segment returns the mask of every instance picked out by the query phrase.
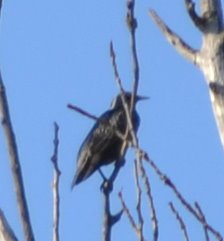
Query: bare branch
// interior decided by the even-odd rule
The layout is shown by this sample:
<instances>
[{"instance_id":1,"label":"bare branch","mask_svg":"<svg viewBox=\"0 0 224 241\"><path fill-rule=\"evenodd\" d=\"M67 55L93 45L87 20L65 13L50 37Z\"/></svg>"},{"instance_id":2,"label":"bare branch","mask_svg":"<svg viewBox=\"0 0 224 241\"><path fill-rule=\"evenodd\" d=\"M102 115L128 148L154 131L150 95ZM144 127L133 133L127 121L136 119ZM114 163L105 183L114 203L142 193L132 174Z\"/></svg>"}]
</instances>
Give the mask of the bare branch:
<instances>
[{"instance_id":1,"label":"bare branch","mask_svg":"<svg viewBox=\"0 0 224 241\"><path fill-rule=\"evenodd\" d=\"M214 235L217 240L223 241L223 238L219 232L212 227L212 226L207 223L205 216L200 206L197 202L195 202L195 206L198 212L198 214L201 220L201 224L202 224L204 229L206 240L207 241L209 241L209 237L208 232L209 231Z\"/></svg>"},{"instance_id":2,"label":"bare branch","mask_svg":"<svg viewBox=\"0 0 224 241\"><path fill-rule=\"evenodd\" d=\"M101 188L103 192L104 204L104 215L103 234L103 241L110 241L111 239L111 232L113 225L119 221L123 213L123 210L114 215L111 214L110 201L110 195L113 189L113 185L116 178L121 168L125 163L125 161L124 156L127 145L127 141L125 140L124 140L121 152L121 158L115 162L115 167L111 175L108 180L104 180L103 184L102 184Z\"/></svg>"},{"instance_id":3,"label":"bare branch","mask_svg":"<svg viewBox=\"0 0 224 241\"><path fill-rule=\"evenodd\" d=\"M51 159L54 169L53 187L53 241L59 241L60 239L59 230L60 212L60 203L59 186L61 171L59 170L58 163L58 153L59 139L58 137L59 127L55 121L54 126L54 133L55 131L54 140L54 151L53 155Z\"/></svg>"},{"instance_id":4,"label":"bare branch","mask_svg":"<svg viewBox=\"0 0 224 241\"><path fill-rule=\"evenodd\" d=\"M110 44L110 55L112 60L112 64L114 71L115 79L117 83L121 93L122 102L124 107L127 119L128 125L124 136L122 136L123 144L121 154L122 158L119 160L117 160L114 171L108 181L104 183L107 186L103 186L105 205L104 206L105 213L104 211L104 228L103 235L104 233L104 239L102 240L106 240L105 238L109 238L110 236L110 232L111 226L109 225L108 224L111 216L109 212L109 194L111 191L111 185L113 185L113 183L120 169L124 162L124 155L128 146L128 135L130 131L132 138L133 136L133 143L138 143L137 138L134 132L133 125L131 119L130 111L124 97L124 90L118 71L116 61L116 57L112 41Z\"/></svg>"},{"instance_id":5,"label":"bare branch","mask_svg":"<svg viewBox=\"0 0 224 241\"><path fill-rule=\"evenodd\" d=\"M0 112L1 120L7 144L12 173L14 182L14 186L17 199L17 203L19 208L20 216L23 228L24 236L26 241L34 241L34 238L31 224L29 214L26 198L25 193L24 185L22 175L22 169L21 169L16 140L15 134L14 134L10 116L8 104L5 87L4 86L1 74L0 72Z\"/></svg>"},{"instance_id":6,"label":"bare branch","mask_svg":"<svg viewBox=\"0 0 224 241\"><path fill-rule=\"evenodd\" d=\"M201 221L202 219L203 223L207 223L204 213L203 213L201 208L199 204L196 202L195 201L195 206L197 210L199 215L201 216ZM210 240L209 237L207 226L203 224L203 227L205 235L205 240L208 241Z\"/></svg>"},{"instance_id":7,"label":"bare branch","mask_svg":"<svg viewBox=\"0 0 224 241\"><path fill-rule=\"evenodd\" d=\"M132 100L131 104L130 113L132 113L134 107L135 99L137 94L139 82L139 65L137 53L136 42L136 37L135 35L137 27L137 21L134 15L135 5L135 0L128 0L127 3L127 13L126 20L130 34L130 40L132 57L133 71L133 89Z\"/></svg>"},{"instance_id":8,"label":"bare branch","mask_svg":"<svg viewBox=\"0 0 224 241\"><path fill-rule=\"evenodd\" d=\"M84 110L77 106L70 104L68 104L67 107L85 116L96 121L97 119L98 121L98 117L95 116Z\"/></svg>"},{"instance_id":9,"label":"bare branch","mask_svg":"<svg viewBox=\"0 0 224 241\"><path fill-rule=\"evenodd\" d=\"M111 220L110 205L110 193L106 191L106 190L105 186L104 189L105 191L103 192L104 204L104 213L103 230L103 239L101 240L106 241L110 241L111 239L111 232L112 226L110 220Z\"/></svg>"},{"instance_id":10,"label":"bare branch","mask_svg":"<svg viewBox=\"0 0 224 241\"><path fill-rule=\"evenodd\" d=\"M139 179L138 164L136 159L135 158L134 165L135 169L134 167L135 180L137 192L137 202L136 209L138 217L139 226L139 230L138 234L139 236L139 240L142 241L144 240L144 236L143 232L144 228L144 221L141 208L142 202L142 191L140 186Z\"/></svg>"},{"instance_id":11,"label":"bare branch","mask_svg":"<svg viewBox=\"0 0 224 241\"><path fill-rule=\"evenodd\" d=\"M0 208L0 240L3 241L18 241L18 240L15 235L8 222L7 221L6 217L5 217L3 212Z\"/></svg>"},{"instance_id":12,"label":"bare branch","mask_svg":"<svg viewBox=\"0 0 224 241\"><path fill-rule=\"evenodd\" d=\"M136 224L134 219L130 212L130 211L127 206L125 202L121 191L118 193L123 209L127 216L130 223L132 227L135 231L137 234L138 235L139 230L137 224Z\"/></svg>"},{"instance_id":13,"label":"bare branch","mask_svg":"<svg viewBox=\"0 0 224 241\"><path fill-rule=\"evenodd\" d=\"M197 50L196 50L191 47L185 42L182 40L180 36L179 36L170 29L165 23L157 14L154 10L150 10L149 13L152 18L157 25L165 36L168 41L174 46L177 51L194 64L197 64L196 57L197 59Z\"/></svg>"},{"instance_id":14,"label":"bare branch","mask_svg":"<svg viewBox=\"0 0 224 241\"><path fill-rule=\"evenodd\" d=\"M124 90L118 71L116 61L116 57L112 42L110 42L110 55L112 60L112 64L114 71L115 79L117 83L121 93L122 102L126 113L128 125L124 135L125 136L121 138L124 139L124 143L122 149L122 155L123 157L126 149L127 149L128 143L128 136L129 132L130 132L134 143L136 147L138 142L136 136L134 132L131 115L135 96L133 94L132 97L132 103L131 112L129 109L124 97ZM130 17L131 22L134 18L134 1L129 1L128 4L128 13ZM131 23L129 26L132 33L131 44L132 42L132 49L135 48L135 28L134 24ZM135 75L134 79L139 78L138 75L139 75L138 70L138 62L136 67L136 63L137 59L136 48L135 50L133 60L135 71ZM120 161L117 161L114 172L112 174L110 179L114 180L118 173L121 166L121 165ZM107 226L108 221L108 212L105 212L104 224L104 238L108 232L105 231ZM107 196L107 190L106 192L104 188L105 208L106 206L105 210L109 208L109 203L108 205L109 200ZM134 80L135 85L135 89L137 92L137 87L138 83ZM109 183L109 184L113 184L113 181ZM118 168L117 166L116 168L117 164L118 162ZM107 184L108 186L108 182L106 182ZM130 5L133 4L133 6ZM125 158L120 158L123 159Z\"/></svg>"},{"instance_id":15,"label":"bare branch","mask_svg":"<svg viewBox=\"0 0 224 241\"><path fill-rule=\"evenodd\" d=\"M126 151L125 151L127 147L127 143L126 139L122 141L124 142L123 143L121 151L121 158L118 160L116 160L114 169L109 179L105 180L104 181L101 187L102 191L103 191L104 205L104 215L103 234L103 241L110 241L111 239L111 232L113 225L117 223L120 219L123 213L123 210L114 215L111 214L110 201L110 195L113 189L114 182L121 168L125 163L124 155Z\"/></svg>"},{"instance_id":16,"label":"bare branch","mask_svg":"<svg viewBox=\"0 0 224 241\"><path fill-rule=\"evenodd\" d=\"M194 203L196 204L194 204L197 210L199 215L201 216L201 221L202 219L204 223L207 223L205 216L201 209L200 205L196 202ZM209 238L207 226L205 225L203 225L205 236L205 240L207 241L211 240Z\"/></svg>"},{"instance_id":17,"label":"bare branch","mask_svg":"<svg viewBox=\"0 0 224 241\"><path fill-rule=\"evenodd\" d=\"M117 83L120 90L120 92L124 94L125 91L122 85L122 82L120 77L119 74L116 62L116 56L113 45L113 43L111 40L110 45L110 56L112 61L112 65L114 72L115 79Z\"/></svg>"},{"instance_id":18,"label":"bare branch","mask_svg":"<svg viewBox=\"0 0 224 241\"><path fill-rule=\"evenodd\" d=\"M133 91L130 110L125 102L123 94L124 94L124 89L122 86L120 78L117 69L116 60L116 56L114 51L112 42L111 41L110 48L110 55L112 59L112 63L114 70L115 77L116 81L118 84L121 94L123 105L126 113L128 125L129 131L132 137L132 141L134 146L138 146L138 140L133 128L132 122L132 118L131 118L134 106L136 96L138 88L139 78L139 67L137 55L136 42L135 32L137 27L137 21L134 15L135 0L127 0L127 14L126 19L131 38L131 49L132 53L133 69L134 76L133 81Z\"/></svg>"},{"instance_id":19,"label":"bare branch","mask_svg":"<svg viewBox=\"0 0 224 241\"><path fill-rule=\"evenodd\" d=\"M175 185L171 180L171 179L166 176L157 166L148 156L147 153L146 153L142 151L142 157L146 162L150 164L150 165L159 177L161 181L163 181L165 185L167 185L173 191L177 198L186 209L202 224L204 225L205 224L207 228L219 241L223 241L223 238L220 233L216 230L210 225L208 223L204 223L204 221L194 208L193 209L192 205L187 202L187 201L179 191Z\"/></svg>"},{"instance_id":20,"label":"bare branch","mask_svg":"<svg viewBox=\"0 0 224 241\"><path fill-rule=\"evenodd\" d=\"M142 162L141 154L139 150L139 154L140 158L138 161L139 169L140 169L140 173L144 182L145 186L146 193L148 198L150 210L151 212L151 218L153 229L153 240L156 241L158 240L159 234L159 229L157 217L154 203L153 198L151 191L151 188L149 180Z\"/></svg>"},{"instance_id":21,"label":"bare branch","mask_svg":"<svg viewBox=\"0 0 224 241\"><path fill-rule=\"evenodd\" d=\"M179 214L177 210L175 208L172 202L170 202L169 205L171 209L171 210L174 214L176 218L180 225L180 228L183 230L184 236L185 241L189 241L189 239L187 231L186 226L182 218Z\"/></svg>"},{"instance_id":22,"label":"bare branch","mask_svg":"<svg viewBox=\"0 0 224 241\"><path fill-rule=\"evenodd\" d=\"M196 12L195 7L195 3L191 0L185 0L185 2L186 8L188 13L191 18L192 22L194 23L197 28L203 32L205 29L205 19L198 16L198 14Z\"/></svg>"},{"instance_id":23,"label":"bare branch","mask_svg":"<svg viewBox=\"0 0 224 241\"><path fill-rule=\"evenodd\" d=\"M209 92L213 110L214 115L218 129L220 138L223 146L224 146L224 99L223 90L224 82L223 51L224 36L223 32L224 28L222 6L221 0L200 0L201 6L201 18L196 14L195 7L195 3L191 0L185 0L185 2L188 13L195 24L203 33L202 40L202 45L199 51L192 48L185 42L165 24L163 20L159 17L155 11L150 10L150 14L152 18L159 27L167 39L174 47L181 54L186 58L199 67L203 73L205 77L206 81L210 88Z\"/></svg>"},{"instance_id":24,"label":"bare branch","mask_svg":"<svg viewBox=\"0 0 224 241\"><path fill-rule=\"evenodd\" d=\"M121 78L120 80L119 74L117 68L116 59L116 55L113 47L113 43L111 41L110 46L110 54L112 61L112 63L114 71L115 79L118 85L121 94L122 100L122 101L124 108L126 114L127 120L128 125L126 130L124 139L127 139L128 133L129 132L130 132L132 139L132 141L134 146L138 146L138 140L134 131L133 125L132 123L130 111L124 97L124 89L122 85Z\"/></svg>"},{"instance_id":25,"label":"bare branch","mask_svg":"<svg viewBox=\"0 0 224 241\"><path fill-rule=\"evenodd\" d=\"M110 178L103 183L101 189L102 187L104 202L104 214L103 233L103 241L110 241L111 239L111 233L113 225L117 223L120 219L123 213L123 210L114 215L111 214L110 201L110 195L112 191L113 187L113 183L121 167L122 166L116 165L114 170Z\"/></svg>"}]
</instances>

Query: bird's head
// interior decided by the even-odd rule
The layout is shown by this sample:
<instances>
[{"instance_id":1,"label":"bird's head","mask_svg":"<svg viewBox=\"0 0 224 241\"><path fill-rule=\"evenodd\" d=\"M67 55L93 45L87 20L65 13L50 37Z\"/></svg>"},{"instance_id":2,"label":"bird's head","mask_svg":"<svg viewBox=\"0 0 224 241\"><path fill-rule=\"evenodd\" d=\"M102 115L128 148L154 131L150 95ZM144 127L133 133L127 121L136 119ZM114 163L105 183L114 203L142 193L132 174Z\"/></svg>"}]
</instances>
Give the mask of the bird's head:
<instances>
[{"instance_id":1,"label":"bird's head","mask_svg":"<svg viewBox=\"0 0 224 241\"><path fill-rule=\"evenodd\" d=\"M122 96L122 94L118 94L116 98L114 98L111 104L111 108L113 109L121 107L123 107ZM128 106L129 108L131 104L132 94L131 92L124 92L124 96L123 94L126 103ZM140 100L144 100L148 99L148 97L142 96L137 95L135 99L135 104Z\"/></svg>"}]
</instances>

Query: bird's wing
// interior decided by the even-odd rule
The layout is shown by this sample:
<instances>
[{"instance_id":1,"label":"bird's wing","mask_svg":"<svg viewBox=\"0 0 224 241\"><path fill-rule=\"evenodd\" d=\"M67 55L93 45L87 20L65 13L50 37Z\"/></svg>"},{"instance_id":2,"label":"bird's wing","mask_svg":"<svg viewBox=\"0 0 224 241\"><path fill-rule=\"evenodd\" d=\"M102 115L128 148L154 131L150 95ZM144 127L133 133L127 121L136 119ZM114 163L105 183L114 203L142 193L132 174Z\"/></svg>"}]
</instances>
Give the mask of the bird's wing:
<instances>
[{"instance_id":1,"label":"bird's wing","mask_svg":"<svg viewBox=\"0 0 224 241\"><path fill-rule=\"evenodd\" d=\"M79 152L78 156L80 155L88 149L90 155L97 153L100 151L102 152L104 149L108 147L109 142L114 134L114 128L111 124L111 118L113 118L113 111L107 111L101 116L99 118L87 136L82 145Z\"/></svg>"},{"instance_id":2,"label":"bird's wing","mask_svg":"<svg viewBox=\"0 0 224 241\"><path fill-rule=\"evenodd\" d=\"M72 186L82 181L88 177L98 168L100 163L99 162L100 157L99 156L110 144L111 146L111 141L113 138L114 133L115 135L114 128L111 124L111 119L113 116L113 111L111 110L106 112L101 116L99 118L85 139L80 149L78 154L77 165L77 170L74 178L72 184Z\"/></svg>"}]
</instances>

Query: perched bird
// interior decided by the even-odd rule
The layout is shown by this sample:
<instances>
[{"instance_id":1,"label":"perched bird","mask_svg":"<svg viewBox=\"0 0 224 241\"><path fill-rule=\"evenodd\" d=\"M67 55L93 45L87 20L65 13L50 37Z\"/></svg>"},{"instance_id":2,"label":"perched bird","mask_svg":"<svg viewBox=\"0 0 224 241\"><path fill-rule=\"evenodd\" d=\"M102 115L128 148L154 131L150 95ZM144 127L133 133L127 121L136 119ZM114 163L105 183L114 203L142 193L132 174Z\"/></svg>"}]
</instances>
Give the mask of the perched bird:
<instances>
[{"instance_id":1,"label":"perched bird","mask_svg":"<svg viewBox=\"0 0 224 241\"><path fill-rule=\"evenodd\" d=\"M112 101L111 109L102 114L98 119L83 142L79 150L77 160L77 169L71 185L71 188L88 178L92 174L103 165L106 165L118 160L121 158L121 152L123 141L120 135L124 135L127 127L127 119L125 110L123 104L121 94L120 94ZM134 106L132 117L132 122L134 131L137 132L138 127L140 122L139 116L135 109L135 104ZM132 94L129 92L125 92L123 96L124 96L126 104L130 109L131 102L131 98ZM140 100L148 98L146 97L136 96L135 103Z\"/></svg>"}]
</instances>

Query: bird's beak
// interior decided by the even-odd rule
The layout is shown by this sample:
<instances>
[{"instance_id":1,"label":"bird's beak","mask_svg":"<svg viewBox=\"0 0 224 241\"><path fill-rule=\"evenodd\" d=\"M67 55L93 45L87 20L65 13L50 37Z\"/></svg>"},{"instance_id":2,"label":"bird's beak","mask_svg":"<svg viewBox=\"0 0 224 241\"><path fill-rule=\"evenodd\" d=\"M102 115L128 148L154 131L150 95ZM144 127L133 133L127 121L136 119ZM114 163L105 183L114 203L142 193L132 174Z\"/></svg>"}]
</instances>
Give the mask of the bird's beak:
<instances>
[{"instance_id":1,"label":"bird's beak","mask_svg":"<svg viewBox=\"0 0 224 241\"><path fill-rule=\"evenodd\" d=\"M146 100L150 99L150 97L144 96L138 96L140 95L136 96L136 100L138 101L142 100Z\"/></svg>"}]
</instances>

